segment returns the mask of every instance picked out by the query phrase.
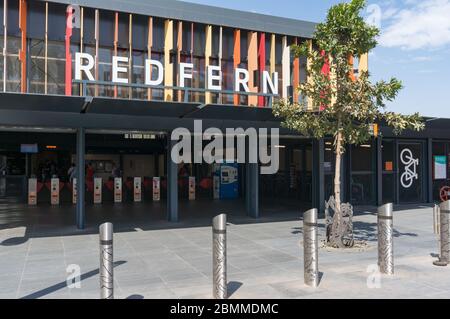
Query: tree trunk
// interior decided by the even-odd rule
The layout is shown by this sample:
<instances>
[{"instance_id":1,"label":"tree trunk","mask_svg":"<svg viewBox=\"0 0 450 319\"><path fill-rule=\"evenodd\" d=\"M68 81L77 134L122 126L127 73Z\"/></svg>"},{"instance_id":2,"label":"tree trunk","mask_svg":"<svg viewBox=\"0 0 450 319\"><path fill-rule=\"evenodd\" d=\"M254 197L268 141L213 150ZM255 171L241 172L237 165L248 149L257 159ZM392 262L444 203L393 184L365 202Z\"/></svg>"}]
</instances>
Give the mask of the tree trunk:
<instances>
[{"instance_id":1,"label":"tree trunk","mask_svg":"<svg viewBox=\"0 0 450 319\"><path fill-rule=\"evenodd\" d=\"M334 186L335 208L335 212L333 218L333 222L331 230L330 239L330 244L334 247L340 248L344 248L345 246L343 242L344 229L343 228L343 219L341 207L341 168L343 140L342 139L342 134L339 130L335 138L335 167Z\"/></svg>"}]
</instances>

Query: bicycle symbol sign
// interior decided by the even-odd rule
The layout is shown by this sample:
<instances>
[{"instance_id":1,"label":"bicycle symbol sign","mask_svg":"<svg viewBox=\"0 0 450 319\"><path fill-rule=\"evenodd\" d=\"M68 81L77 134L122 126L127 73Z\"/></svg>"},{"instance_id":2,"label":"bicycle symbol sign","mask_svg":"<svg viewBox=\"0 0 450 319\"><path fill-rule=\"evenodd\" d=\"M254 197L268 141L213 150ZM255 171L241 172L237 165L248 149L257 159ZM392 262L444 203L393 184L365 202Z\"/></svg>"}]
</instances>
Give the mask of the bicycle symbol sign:
<instances>
[{"instance_id":1,"label":"bicycle symbol sign","mask_svg":"<svg viewBox=\"0 0 450 319\"><path fill-rule=\"evenodd\" d=\"M419 159L414 159L412 153L410 149L404 148L400 154L400 159L403 165L405 165L405 170L402 174L400 179L401 185L405 188L410 188L415 180L418 180L417 166L419 165Z\"/></svg>"}]
</instances>

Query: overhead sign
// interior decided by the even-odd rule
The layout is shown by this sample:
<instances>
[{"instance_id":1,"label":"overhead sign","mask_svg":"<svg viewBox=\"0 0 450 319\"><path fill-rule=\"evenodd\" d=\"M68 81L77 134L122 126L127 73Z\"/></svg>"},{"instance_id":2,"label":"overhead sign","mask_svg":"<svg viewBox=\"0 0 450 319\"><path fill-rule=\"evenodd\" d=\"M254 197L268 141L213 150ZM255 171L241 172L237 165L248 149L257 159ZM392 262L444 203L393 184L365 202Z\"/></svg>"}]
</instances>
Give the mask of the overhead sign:
<instances>
[{"instance_id":1,"label":"overhead sign","mask_svg":"<svg viewBox=\"0 0 450 319\"><path fill-rule=\"evenodd\" d=\"M36 205L37 203L37 179L35 178L30 178L28 181L28 204L31 205Z\"/></svg>"}]
</instances>

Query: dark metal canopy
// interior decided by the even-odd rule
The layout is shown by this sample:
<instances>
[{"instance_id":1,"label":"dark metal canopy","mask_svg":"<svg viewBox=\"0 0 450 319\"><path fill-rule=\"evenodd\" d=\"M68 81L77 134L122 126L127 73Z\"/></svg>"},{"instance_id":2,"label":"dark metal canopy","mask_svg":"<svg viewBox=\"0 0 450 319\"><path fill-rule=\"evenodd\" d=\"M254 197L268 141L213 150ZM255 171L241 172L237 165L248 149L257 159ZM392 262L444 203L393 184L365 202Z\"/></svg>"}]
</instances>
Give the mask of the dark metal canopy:
<instances>
[{"instance_id":1,"label":"dark metal canopy","mask_svg":"<svg viewBox=\"0 0 450 319\"><path fill-rule=\"evenodd\" d=\"M187 21L242 29L308 38L312 38L317 23L305 21L268 15L229 9L174 0L48 0L52 2L66 4L74 4L93 8L145 15L170 19Z\"/></svg>"}]
</instances>

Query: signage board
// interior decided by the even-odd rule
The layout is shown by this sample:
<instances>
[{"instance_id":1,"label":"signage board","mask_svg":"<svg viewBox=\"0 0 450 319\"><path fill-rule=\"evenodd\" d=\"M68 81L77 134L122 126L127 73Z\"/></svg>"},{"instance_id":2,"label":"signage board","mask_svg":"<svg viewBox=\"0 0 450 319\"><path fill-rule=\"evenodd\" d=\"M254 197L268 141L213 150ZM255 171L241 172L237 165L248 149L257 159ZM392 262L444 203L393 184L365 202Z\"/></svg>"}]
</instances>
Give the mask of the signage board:
<instances>
[{"instance_id":1,"label":"signage board","mask_svg":"<svg viewBox=\"0 0 450 319\"><path fill-rule=\"evenodd\" d=\"M446 179L447 177L447 162L445 154L444 156L434 156L434 169L433 167L434 174L434 178L435 180L442 179Z\"/></svg>"}]
</instances>

